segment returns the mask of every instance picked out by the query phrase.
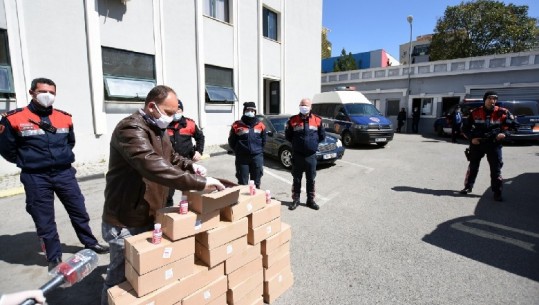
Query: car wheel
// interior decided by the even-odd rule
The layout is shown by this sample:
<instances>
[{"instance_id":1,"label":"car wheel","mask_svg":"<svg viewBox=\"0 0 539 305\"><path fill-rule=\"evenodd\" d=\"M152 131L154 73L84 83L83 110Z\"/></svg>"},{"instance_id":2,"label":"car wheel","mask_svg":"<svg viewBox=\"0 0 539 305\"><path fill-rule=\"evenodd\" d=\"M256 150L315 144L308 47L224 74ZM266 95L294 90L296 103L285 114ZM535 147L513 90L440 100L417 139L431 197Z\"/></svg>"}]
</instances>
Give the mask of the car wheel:
<instances>
[{"instance_id":1,"label":"car wheel","mask_svg":"<svg viewBox=\"0 0 539 305\"><path fill-rule=\"evenodd\" d=\"M352 144L353 140L351 134L348 132L346 131L342 133L341 138L342 142L345 147L350 147Z\"/></svg>"},{"instance_id":2,"label":"car wheel","mask_svg":"<svg viewBox=\"0 0 539 305\"><path fill-rule=\"evenodd\" d=\"M443 131L443 126L438 125L437 127L436 125L436 131L438 136L442 137L445 136L444 129Z\"/></svg>"},{"instance_id":3,"label":"car wheel","mask_svg":"<svg viewBox=\"0 0 539 305\"><path fill-rule=\"evenodd\" d=\"M291 148L284 146L286 147L281 148L279 152L279 157L281 164L283 167L288 169L292 167L292 153L290 149Z\"/></svg>"}]
</instances>

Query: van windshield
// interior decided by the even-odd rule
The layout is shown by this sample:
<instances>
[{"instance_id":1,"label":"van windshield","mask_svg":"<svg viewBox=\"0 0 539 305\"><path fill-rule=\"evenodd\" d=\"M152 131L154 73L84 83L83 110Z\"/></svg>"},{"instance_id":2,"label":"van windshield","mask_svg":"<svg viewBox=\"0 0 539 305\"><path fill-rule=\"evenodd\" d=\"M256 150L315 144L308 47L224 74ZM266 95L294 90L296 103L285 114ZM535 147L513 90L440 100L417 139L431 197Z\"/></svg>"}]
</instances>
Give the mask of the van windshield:
<instances>
[{"instance_id":1,"label":"van windshield","mask_svg":"<svg viewBox=\"0 0 539 305\"><path fill-rule=\"evenodd\" d=\"M507 108L513 115L518 116L539 116L539 103L538 103L534 101L520 101L517 103L503 103L503 107Z\"/></svg>"},{"instance_id":2,"label":"van windshield","mask_svg":"<svg viewBox=\"0 0 539 305\"><path fill-rule=\"evenodd\" d=\"M378 115L382 115L381 114L372 104L346 104L345 107L348 115L353 116Z\"/></svg>"}]
</instances>

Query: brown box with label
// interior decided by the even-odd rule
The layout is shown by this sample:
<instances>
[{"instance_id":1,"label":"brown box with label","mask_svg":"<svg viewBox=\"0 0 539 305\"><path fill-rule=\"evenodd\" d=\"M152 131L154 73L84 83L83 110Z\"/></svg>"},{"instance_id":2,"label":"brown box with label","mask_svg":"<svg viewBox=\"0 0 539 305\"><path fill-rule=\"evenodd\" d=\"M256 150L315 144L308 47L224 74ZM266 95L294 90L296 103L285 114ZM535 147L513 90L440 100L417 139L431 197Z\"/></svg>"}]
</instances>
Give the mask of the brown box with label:
<instances>
[{"instance_id":1,"label":"brown box with label","mask_svg":"<svg viewBox=\"0 0 539 305\"><path fill-rule=\"evenodd\" d=\"M256 228L264 224L269 222L274 219L281 217L281 202L276 200L272 200L270 204L266 204L264 208L254 212L248 216L249 224L249 228Z\"/></svg>"},{"instance_id":2,"label":"brown box with label","mask_svg":"<svg viewBox=\"0 0 539 305\"><path fill-rule=\"evenodd\" d=\"M210 283L215 281L224 275L224 264L219 264L212 268L207 267L204 262L197 260L195 262L193 274L179 280L180 285L178 288L178 294L181 295L181 299L193 294L198 290L205 286L209 285Z\"/></svg>"},{"instance_id":3,"label":"brown box with label","mask_svg":"<svg viewBox=\"0 0 539 305\"><path fill-rule=\"evenodd\" d=\"M279 272L276 276L264 282L264 289L263 298L266 303L272 303L288 289L292 286L294 281L293 274L289 266Z\"/></svg>"},{"instance_id":4,"label":"brown box with label","mask_svg":"<svg viewBox=\"0 0 539 305\"><path fill-rule=\"evenodd\" d=\"M177 289L179 288L180 282L176 281L142 297L137 297L135 291L129 283L126 281L108 289L108 301L109 305L136 305L159 304L174 304L180 301L181 297L178 298Z\"/></svg>"},{"instance_id":5,"label":"brown box with label","mask_svg":"<svg viewBox=\"0 0 539 305\"><path fill-rule=\"evenodd\" d=\"M226 293L227 289L227 278L224 274L217 279L207 285L202 287L196 291L192 294L186 297L182 301L182 305L200 305L207 304L216 300L222 295Z\"/></svg>"},{"instance_id":6,"label":"brown box with label","mask_svg":"<svg viewBox=\"0 0 539 305\"><path fill-rule=\"evenodd\" d=\"M218 226L210 230L200 233L195 236L196 241L203 245L210 250L243 236L247 235L248 230L248 222L246 218L233 222L225 222L221 221Z\"/></svg>"},{"instance_id":7,"label":"brown box with label","mask_svg":"<svg viewBox=\"0 0 539 305\"><path fill-rule=\"evenodd\" d=\"M225 188L224 190L216 192L196 191L190 191L184 193L188 196L189 206L189 210L196 212L200 214L206 214L216 210L219 210L225 207L229 206L238 202L239 193L240 193L241 186L233 186L235 187Z\"/></svg>"},{"instance_id":8,"label":"brown box with label","mask_svg":"<svg viewBox=\"0 0 539 305\"><path fill-rule=\"evenodd\" d=\"M150 231L129 237L125 239L125 258L132 266L138 274L144 274L150 271L171 263L194 253L194 237L191 237L172 242L165 237L162 237L160 244L154 244L151 242L153 233Z\"/></svg>"},{"instance_id":9,"label":"brown box with label","mask_svg":"<svg viewBox=\"0 0 539 305\"><path fill-rule=\"evenodd\" d=\"M248 243L252 245L257 244L266 239L280 232L281 230L281 218L277 218L256 228L248 228Z\"/></svg>"},{"instance_id":10,"label":"brown box with label","mask_svg":"<svg viewBox=\"0 0 539 305\"><path fill-rule=\"evenodd\" d=\"M260 243L255 245L248 245L244 251L237 253L225 261L225 274L229 274L233 272L242 266L247 262L249 262L257 258L260 254Z\"/></svg>"},{"instance_id":11,"label":"brown box with label","mask_svg":"<svg viewBox=\"0 0 539 305\"><path fill-rule=\"evenodd\" d=\"M197 258L204 262L207 266L212 267L222 262L231 257L237 253L244 251L247 247L247 236L242 236L242 237L217 247L210 250L203 245L198 242L195 242L195 254Z\"/></svg>"},{"instance_id":12,"label":"brown box with label","mask_svg":"<svg viewBox=\"0 0 539 305\"><path fill-rule=\"evenodd\" d=\"M257 272L240 283L235 286L229 288L227 292L227 298L228 304L235 304L235 302L239 302L241 300L263 282L263 271L261 267Z\"/></svg>"},{"instance_id":13,"label":"brown box with label","mask_svg":"<svg viewBox=\"0 0 539 305\"><path fill-rule=\"evenodd\" d=\"M249 262L245 262L244 265L228 275L227 278L228 287L235 287L247 278L253 275L258 271L262 269L262 257L260 254L257 258Z\"/></svg>"},{"instance_id":14,"label":"brown box with label","mask_svg":"<svg viewBox=\"0 0 539 305\"><path fill-rule=\"evenodd\" d=\"M144 296L145 295L177 280L192 274L194 270L194 255L190 255L181 259L141 275L137 273L133 266L127 261L125 264L125 275L128 281L133 287L138 297Z\"/></svg>"},{"instance_id":15,"label":"brown box with label","mask_svg":"<svg viewBox=\"0 0 539 305\"><path fill-rule=\"evenodd\" d=\"M186 214L178 214L179 207L166 207L158 210L156 216L156 222L161 223L163 232L170 240L176 240L195 235L195 234L209 230L219 225L220 218L219 211L217 210L204 214L200 214L190 211Z\"/></svg>"},{"instance_id":16,"label":"brown box with label","mask_svg":"<svg viewBox=\"0 0 539 305\"><path fill-rule=\"evenodd\" d=\"M263 254L263 265L265 268L269 268L275 263L281 259L284 255L290 252L290 242L285 242L287 243L283 244L269 254Z\"/></svg>"},{"instance_id":17,"label":"brown box with label","mask_svg":"<svg viewBox=\"0 0 539 305\"><path fill-rule=\"evenodd\" d=\"M260 283L256 288L249 292L242 298L238 300L233 300L233 303L230 303L230 305L262 305L263 303L263 283Z\"/></svg>"},{"instance_id":18,"label":"brown box with label","mask_svg":"<svg viewBox=\"0 0 539 305\"><path fill-rule=\"evenodd\" d=\"M225 293L217 297L216 299L206 305L229 305L227 304L226 295L226 291Z\"/></svg>"},{"instance_id":19,"label":"brown box with label","mask_svg":"<svg viewBox=\"0 0 539 305\"><path fill-rule=\"evenodd\" d=\"M266 239L261 242L261 253L266 254L270 253L274 251L283 244L291 240L291 226L281 221L281 231L276 234Z\"/></svg>"},{"instance_id":20,"label":"brown box with label","mask_svg":"<svg viewBox=\"0 0 539 305\"><path fill-rule=\"evenodd\" d=\"M275 276L283 269L291 266L290 253L288 252L283 255L283 256L275 258L274 263L267 268L264 268L264 280L268 280L274 277ZM282 254L280 251L277 251L276 255L281 254Z\"/></svg>"},{"instance_id":21,"label":"brown box with label","mask_svg":"<svg viewBox=\"0 0 539 305\"><path fill-rule=\"evenodd\" d=\"M221 209L221 219L229 221L235 221L251 214L256 211L264 208L266 204L265 197L265 191L258 189L256 189L255 195L250 195L248 186L241 186L237 203L230 206L225 207Z\"/></svg>"}]
</instances>

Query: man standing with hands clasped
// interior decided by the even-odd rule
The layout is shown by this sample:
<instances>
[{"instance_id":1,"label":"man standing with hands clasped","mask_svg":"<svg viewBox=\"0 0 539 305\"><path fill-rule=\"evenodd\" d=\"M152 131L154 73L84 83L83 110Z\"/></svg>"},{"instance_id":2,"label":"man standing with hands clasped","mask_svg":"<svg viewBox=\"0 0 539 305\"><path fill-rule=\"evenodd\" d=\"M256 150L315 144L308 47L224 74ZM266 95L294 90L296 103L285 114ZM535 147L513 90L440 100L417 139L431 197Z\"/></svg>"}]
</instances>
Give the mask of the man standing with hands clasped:
<instances>
[{"instance_id":1,"label":"man standing with hands clasped","mask_svg":"<svg viewBox=\"0 0 539 305\"><path fill-rule=\"evenodd\" d=\"M300 203L301 183L303 172L305 172L306 180L307 200L306 205L314 210L318 210L319 206L315 201L315 183L317 159L316 158L316 153L318 149L318 144L325 139L325 131L322 125L322 119L318 116L311 113L311 107L312 103L310 99L305 98L300 101L299 107L300 113L289 118L285 130L285 136L288 141L292 143L292 174L293 178L292 195L292 202L288 210L295 210Z\"/></svg>"},{"instance_id":2,"label":"man standing with hands clasped","mask_svg":"<svg viewBox=\"0 0 539 305\"><path fill-rule=\"evenodd\" d=\"M102 236L110 245L110 262L103 288L101 305L108 304L107 289L125 281L124 239L128 237L152 230L157 210L164 207L170 188L186 191L191 190L221 190L225 188L216 178L204 177L207 169L174 152L166 130L178 108L178 99L173 89L166 86L160 85L153 88L148 94L143 108L120 121L111 135L110 145L109 168L106 176L105 197L102 220Z\"/></svg>"}]
</instances>

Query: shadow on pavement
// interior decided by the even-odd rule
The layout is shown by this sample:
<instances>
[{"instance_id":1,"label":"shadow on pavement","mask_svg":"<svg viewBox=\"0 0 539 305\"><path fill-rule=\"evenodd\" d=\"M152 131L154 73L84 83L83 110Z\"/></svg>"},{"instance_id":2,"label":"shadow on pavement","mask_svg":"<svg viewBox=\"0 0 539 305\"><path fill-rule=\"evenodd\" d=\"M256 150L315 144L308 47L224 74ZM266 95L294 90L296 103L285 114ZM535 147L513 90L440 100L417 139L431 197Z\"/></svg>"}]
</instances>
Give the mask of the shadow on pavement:
<instances>
[{"instance_id":1,"label":"shadow on pavement","mask_svg":"<svg viewBox=\"0 0 539 305\"><path fill-rule=\"evenodd\" d=\"M486 191L477 204L474 215L453 219L439 225L432 233L425 236L422 241L466 257L535 281L539 281L539 192L535 191L539 181L539 173L526 173L505 181L504 190L504 202L494 202L490 189Z\"/></svg>"},{"instance_id":2,"label":"shadow on pavement","mask_svg":"<svg viewBox=\"0 0 539 305\"><path fill-rule=\"evenodd\" d=\"M456 190L437 190L424 188L420 188L405 186L396 186L392 188L392 190L402 192L412 192L416 193L427 194L437 196L460 196L475 197L480 198L483 196L471 194L466 195L462 195Z\"/></svg>"},{"instance_id":3,"label":"shadow on pavement","mask_svg":"<svg viewBox=\"0 0 539 305\"><path fill-rule=\"evenodd\" d=\"M40 248L39 240L35 232L25 232L13 235L0 235L0 243L2 247L0 251L0 260L12 264L18 264L28 266L32 266L36 265L41 266L47 266L47 262L45 257ZM62 244L62 249L63 253L75 253L83 248L82 247L72 246Z\"/></svg>"}]
</instances>

